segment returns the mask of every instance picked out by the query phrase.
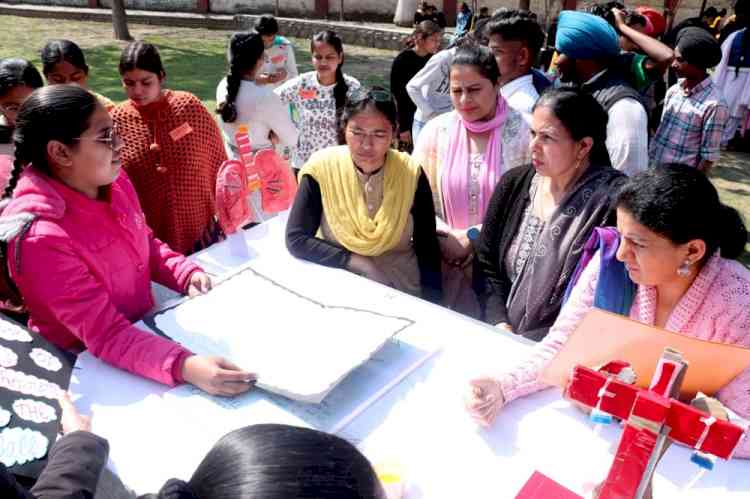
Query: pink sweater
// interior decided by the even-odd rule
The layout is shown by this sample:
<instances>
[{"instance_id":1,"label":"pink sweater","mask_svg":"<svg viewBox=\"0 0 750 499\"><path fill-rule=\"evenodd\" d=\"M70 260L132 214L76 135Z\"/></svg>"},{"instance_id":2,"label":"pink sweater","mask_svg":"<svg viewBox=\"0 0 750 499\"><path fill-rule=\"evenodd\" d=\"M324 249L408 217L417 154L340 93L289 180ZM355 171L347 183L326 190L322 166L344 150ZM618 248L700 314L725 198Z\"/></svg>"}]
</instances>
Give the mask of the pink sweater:
<instances>
[{"instance_id":1,"label":"pink sweater","mask_svg":"<svg viewBox=\"0 0 750 499\"><path fill-rule=\"evenodd\" d=\"M665 329L698 339L750 347L750 271L737 262L723 259L716 254L711 257L668 318ZM562 347L583 317L593 305L600 264L599 256L595 255L585 270L546 338L535 346L530 356L512 370L499 377L506 403L512 400L549 387L537 378L548 363ZM719 391L717 398L743 418L750 418L750 368ZM657 300L656 289L651 286L639 286L630 313L630 318L650 325L654 325ZM737 452L737 457L750 457L750 438L745 438Z\"/></svg>"}]
</instances>

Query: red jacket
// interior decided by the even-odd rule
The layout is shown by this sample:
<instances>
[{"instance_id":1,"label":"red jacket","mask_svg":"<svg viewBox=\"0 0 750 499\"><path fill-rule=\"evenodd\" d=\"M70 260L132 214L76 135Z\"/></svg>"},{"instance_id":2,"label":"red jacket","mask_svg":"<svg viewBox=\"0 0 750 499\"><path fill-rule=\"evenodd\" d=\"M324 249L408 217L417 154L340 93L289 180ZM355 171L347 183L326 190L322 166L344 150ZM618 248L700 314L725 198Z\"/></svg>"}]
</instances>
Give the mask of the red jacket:
<instances>
[{"instance_id":1,"label":"red jacket","mask_svg":"<svg viewBox=\"0 0 750 499\"><path fill-rule=\"evenodd\" d=\"M92 200L29 166L20 177L11 202L3 212L3 216L30 212L37 217L18 245L18 236L8 242L8 268L23 297L30 314L29 327L62 348L77 352L87 348L93 355L115 366L168 385L180 384L182 364L190 352L176 343L137 328L132 323L141 319L154 305L150 285L151 279L179 292L185 291L191 274L200 268L155 238L147 225L135 191L124 170L111 186L109 201Z\"/></svg>"}]
</instances>

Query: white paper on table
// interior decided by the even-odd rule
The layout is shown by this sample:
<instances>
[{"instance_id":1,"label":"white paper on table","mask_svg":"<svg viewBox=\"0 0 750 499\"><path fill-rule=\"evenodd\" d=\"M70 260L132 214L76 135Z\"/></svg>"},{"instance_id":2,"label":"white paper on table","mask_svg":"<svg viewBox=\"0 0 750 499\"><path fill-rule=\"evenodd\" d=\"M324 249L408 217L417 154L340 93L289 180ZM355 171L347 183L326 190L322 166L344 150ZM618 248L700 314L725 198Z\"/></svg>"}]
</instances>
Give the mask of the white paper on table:
<instances>
[{"instance_id":1,"label":"white paper on table","mask_svg":"<svg viewBox=\"0 0 750 499\"><path fill-rule=\"evenodd\" d=\"M391 337L413 324L412 320L363 309L324 304L279 284L253 269L248 267L217 285L208 293L186 301L155 316L152 323L158 330L197 354L216 355L227 358L244 369L258 374L258 386L293 399L318 403L353 369L366 361Z\"/></svg>"}]
</instances>

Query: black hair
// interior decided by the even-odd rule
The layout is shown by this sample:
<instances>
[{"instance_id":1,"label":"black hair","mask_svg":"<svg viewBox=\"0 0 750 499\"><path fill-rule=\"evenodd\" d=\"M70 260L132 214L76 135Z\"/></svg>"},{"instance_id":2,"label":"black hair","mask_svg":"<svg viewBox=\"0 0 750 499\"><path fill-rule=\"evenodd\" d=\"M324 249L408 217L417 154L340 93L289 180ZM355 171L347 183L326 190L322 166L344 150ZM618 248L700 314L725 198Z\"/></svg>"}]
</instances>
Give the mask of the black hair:
<instances>
[{"instance_id":1,"label":"black hair","mask_svg":"<svg viewBox=\"0 0 750 499\"><path fill-rule=\"evenodd\" d=\"M85 61L84 55L79 46L70 40L61 39L59 40L51 40L40 50L40 56L43 66L43 72L46 77L51 73L56 65L62 62L67 62L88 75L89 68Z\"/></svg>"},{"instance_id":2,"label":"black hair","mask_svg":"<svg viewBox=\"0 0 750 499\"><path fill-rule=\"evenodd\" d=\"M589 12L594 15L601 17L606 20L609 24L615 27L615 22L614 15L612 11L613 8L616 8L620 10L625 10L625 6L623 3L616 1L610 1L605 3L595 3L590 7Z\"/></svg>"},{"instance_id":3,"label":"black hair","mask_svg":"<svg viewBox=\"0 0 750 499\"><path fill-rule=\"evenodd\" d=\"M611 161L606 147L608 114L597 100L588 93L579 89L569 88L548 88L540 97L534 105L532 112L541 107L548 108L562 124L574 140L578 141L586 137L591 137L593 141L592 149L589 154L590 162L597 165L611 166Z\"/></svg>"},{"instance_id":4,"label":"black hair","mask_svg":"<svg viewBox=\"0 0 750 499\"><path fill-rule=\"evenodd\" d=\"M43 83L42 77L32 63L26 60L17 58L0 59L0 98L15 87L24 86L34 89L42 87ZM6 144L12 141L13 126L3 123L0 127L0 143Z\"/></svg>"},{"instance_id":5,"label":"black hair","mask_svg":"<svg viewBox=\"0 0 750 499\"><path fill-rule=\"evenodd\" d=\"M544 43L545 37L543 30L537 21L533 19L525 11L517 11L516 15L506 16L500 16L492 18L487 27L488 36L499 35L504 41L519 41L524 43L528 48L531 53L532 65Z\"/></svg>"},{"instance_id":6,"label":"black hair","mask_svg":"<svg viewBox=\"0 0 750 499\"><path fill-rule=\"evenodd\" d=\"M397 103L394 97L389 91L382 87L378 86L374 86L370 89L361 89L354 98L348 100L338 120L338 128L339 144L345 144L345 130L349 121L360 113L366 110L373 110L379 112L386 118L393 128L394 137L398 134L399 128L399 119Z\"/></svg>"},{"instance_id":7,"label":"black hair","mask_svg":"<svg viewBox=\"0 0 750 499\"><path fill-rule=\"evenodd\" d=\"M674 244L683 244L696 239L703 240L706 245L706 258L710 257L717 249L721 249L721 256L728 259L737 259L743 252L747 237L747 232L745 224L737 211L721 202L717 190L705 174L692 167L684 165L672 164L650 169L628 178L618 193L615 206L623 209L633 216L638 223L669 240Z\"/></svg>"},{"instance_id":8,"label":"black hair","mask_svg":"<svg viewBox=\"0 0 750 499\"><path fill-rule=\"evenodd\" d=\"M702 17L708 17L712 19L717 17L719 16L719 12L717 8L713 6L709 6L709 7L705 9L701 16Z\"/></svg>"},{"instance_id":9,"label":"black hair","mask_svg":"<svg viewBox=\"0 0 750 499\"><path fill-rule=\"evenodd\" d=\"M278 499L299 498L334 499L385 499L385 495L372 465L353 445L339 437L312 429L276 424L259 424L238 429L222 437L206 455L188 482L169 480L158 494L146 495L143 499L226 499L249 498Z\"/></svg>"},{"instance_id":10,"label":"black hair","mask_svg":"<svg viewBox=\"0 0 750 499\"><path fill-rule=\"evenodd\" d=\"M273 15L269 14L264 14L258 18L254 26L255 31L256 31L261 35L275 35L279 32L279 28L278 23L276 19Z\"/></svg>"},{"instance_id":11,"label":"black hair","mask_svg":"<svg viewBox=\"0 0 750 499\"><path fill-rule=\"evenodd\" d=\"M156 74L161 78L165 77L166 75L158 49L152 44L140 41L134 41L127 45L122 52L118 68L120 75L124 75L126 72L138 69Z\"/></svg>"},{"instance_id":12,"label":"black hair","mask_svg":"<svg viewBox=\"0 0 750 499\"><path fill-rule=\"evenodd\" d=\"M633 11L634 12L629 12L626 16L625 22L627 26L632 27L638 25L647 26L648 24L647 18L641 14L637 12Z\"/></svg>"},{"instance_id":13,"label":"black hair","mask_svg":"<svg viewBox=\"0 0 750 499\"><path fill-rule=\"evenodd\" d=\"M345 80L342 68L344 63L343 56L344 52L342 39L333 31L329 30L325 30L312 35L310 51L314 53L314 43L324 43L330 45L342 58L341 64L338 65L336 71L336 84L334 88L334 95L337 115L340 115L346 103L347 94L348 90L348 86Z\"/></svg>"},{"instance_id":14,"label":"black hair","mask_svg":"<svg viewBox=\"0 0 750 499\"><path fill-rule=\"evenodd\" d=\"M499 77L499 70L493 54L487 47L481 46L464 47L459 48L456 52L450 65L451 69L455 66L463 65L475 67L481 76L491 81L493 85L497 84Z\"/></svg>"},{"instance_id":15,"label":"black hair","mask_svg":"<svg viewBox=\"0 0 750 499\"><path fill-rule=\"evenodd\" d=\"M228 59L228 69L226 77L227 96L224 102L219 103L216 111L225 123L233 123L237 118L237 113L235 102L243 76L257 66L258 61L262 60L264 49L263 41L259 32L254 30L249 32L242 32L233 34L229 42Z\"/></svg>"},{"instance_id":16,"label":"black hair","mask_svg":"<svg viewBox=\"0 0 750 499\"><path fill-rule=\"evenodd\" d=\"M31 164L36 168L49 174L50 170L47 158L47 144L54 140L70 145L89 128L91 117L99 104L97 98L86 90L74 85L54 85L36 89L24 102L19 111L13 135L15 150L14 166L2 198L11 196L21 173L25 167Z\"/></svg>"},{"instance_id":17,"label":"black hair","mask_svg":"<svg viewBox=\"0 0 750 499\"><path fill-rule=\"evenodd\" d=\"M422 40L437 33L442 33L443 29L436 23L430 20L424 20L416 25L411 35L404 40L404 45L408 48L414 48L418 39Z\"/></svg>"},{"instance_id":18,"label":"black hair","mask_svg":"<svg viewBox=\"0 0 750 499\"><path fill-rule=\"evenodd\" d=\"M44 85L42 77L38 71L31 62L18 58L7 58L0 60L0 96L4 95L13 88L19 86L27 86L33 89L39 88Z\"/></svg>"}]
</instances>

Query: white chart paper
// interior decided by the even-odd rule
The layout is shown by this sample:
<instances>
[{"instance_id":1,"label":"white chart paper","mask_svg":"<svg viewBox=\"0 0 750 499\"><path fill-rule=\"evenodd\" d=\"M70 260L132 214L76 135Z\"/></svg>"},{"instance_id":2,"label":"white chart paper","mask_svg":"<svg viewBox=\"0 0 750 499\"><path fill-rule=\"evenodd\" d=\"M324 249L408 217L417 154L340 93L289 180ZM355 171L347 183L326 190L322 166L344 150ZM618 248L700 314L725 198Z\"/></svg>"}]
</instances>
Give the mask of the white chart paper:
<instances>
[{"instance_id":1,"label":"white chart paper","mask_svg":"<svg viewBox=\"0 0 750 499\"><path fill-rule=\"evenodd\" d=\"M186 301L155 316L154 325L163 333L198 354L223 356L243 368L258 375L258 387L296 400L318 403L352 370L366 361L392 337L412 324L412 320L379 313L375 311L323 303L278 283L249 267L217 285L210 293Z\"/></svg>"}]
</instances>

